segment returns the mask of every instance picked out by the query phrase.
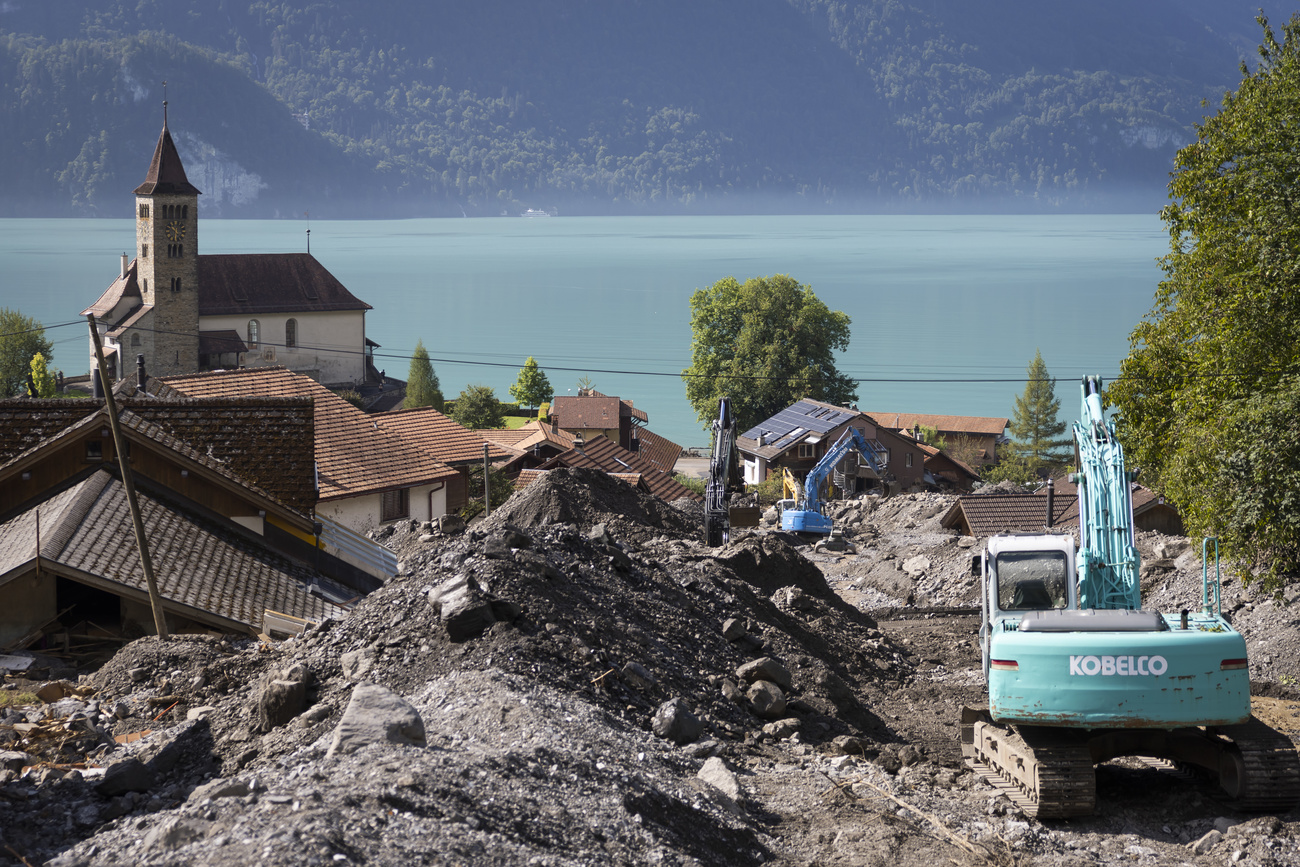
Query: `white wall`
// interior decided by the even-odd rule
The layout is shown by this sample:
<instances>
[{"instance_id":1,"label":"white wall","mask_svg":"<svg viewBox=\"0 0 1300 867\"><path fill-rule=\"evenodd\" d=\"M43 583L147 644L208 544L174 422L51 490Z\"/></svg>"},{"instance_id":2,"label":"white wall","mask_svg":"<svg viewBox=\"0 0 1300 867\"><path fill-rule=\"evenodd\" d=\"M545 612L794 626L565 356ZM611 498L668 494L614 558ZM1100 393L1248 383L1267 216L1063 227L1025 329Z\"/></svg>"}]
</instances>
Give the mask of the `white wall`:
<instances>
[{"instance_id":1,"label":"white wall","mask_svg":"<svg viewBox=\"0 0 1300 867\"><path fill-rule=\"evenodd\" d=\"M283 366L291 370L310 374L324 384L352 382L361 383L365 376L365 334L364 311L338 311L333 312L281 313L260 314L255 316L203 316L199 328L205 331L234 330L247 342L249 320L255 318L259 325L259 346L245 355L244 363L246 367ZM291 317L297 321L297 346L286 347L286 323Z\"/></svg>"}]
</instances>

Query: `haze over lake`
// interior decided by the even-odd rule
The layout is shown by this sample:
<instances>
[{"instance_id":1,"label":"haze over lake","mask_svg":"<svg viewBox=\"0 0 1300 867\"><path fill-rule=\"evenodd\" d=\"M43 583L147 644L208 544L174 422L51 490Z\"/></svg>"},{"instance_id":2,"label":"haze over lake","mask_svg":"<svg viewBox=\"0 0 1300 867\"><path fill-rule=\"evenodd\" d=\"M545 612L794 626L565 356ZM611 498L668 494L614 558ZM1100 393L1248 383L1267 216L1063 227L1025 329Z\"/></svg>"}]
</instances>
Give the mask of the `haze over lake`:
<instances>
[{"instance_id":1,"label":"haze over lake","mask_svg":"<svg viewBox=\"0 0 1300 867\"><path fill-rule=\"evenodd\" d=\"M1116 376L1133 326L1149 311L1161 273L1155 260L1167 250L1167 237L1156 215L923 216L581 217L311 222L311 252L371 309L366 334L379 344L375 364L404 379L416 340L425 342L447 398L473 382L490 385L503 400L529 354L545 369L558 395L573 392L585 374L599 391L632 400L650 416L649 428L687 447L708 442L686 399L679 374L690 362L689 295L719 279L788 273L852 319L852 343L838 367L859 381L858 404L864 410L1009 417L1035 349L1041 348L1068 422L1076 416L1080 375ZM134 247L133 220L0 220L6 265L0 280L0 304L42 321L55 345L54 366L73 376L88 369L86 323L79 315L117 275L121 253ZM199 253L290 252L306 249L305 221L204 220L199 222Z\"/></svg>"}]
</instances>

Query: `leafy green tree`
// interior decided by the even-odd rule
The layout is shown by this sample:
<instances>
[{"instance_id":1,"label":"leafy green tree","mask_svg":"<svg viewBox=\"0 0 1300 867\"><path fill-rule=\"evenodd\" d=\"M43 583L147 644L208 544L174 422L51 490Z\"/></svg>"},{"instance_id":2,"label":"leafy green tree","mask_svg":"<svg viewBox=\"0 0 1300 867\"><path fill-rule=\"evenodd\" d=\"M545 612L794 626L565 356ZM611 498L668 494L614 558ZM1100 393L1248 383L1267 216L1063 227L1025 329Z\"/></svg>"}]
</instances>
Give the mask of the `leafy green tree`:
<instances>
[{"instance_id":1,"label":"leafy green tree","mask_svg":"<svg viewBox=\"0 0 1300 867\"><path fill-rule=\"evenodd\" d=\"M533 357L529 356L520 372L517 380L509 389L511 396L522 405L532 408L550 400L553 394L553 389L545 372L541 370Z\"/></svg>"},{"instance_id":2,"label":"leafy green tree","mask_svg":"<svg viewBox=\"0 0 1300 867\"><path fill-rule=\"evenodd\" d=\"M739 431L744 431L800 399L809 398L842 405L856 399L856 384L835 367L834 354L847 349L850 341L850 316L828 308L810 289L785 274L751 279L742 284L731 276L691 295L692 363L682 374L688 399L705 429L716 419L720 397L729 395Z\"/></svg>"},{"instance_id":3,"label":"leafy green tree","mask_svg":"<svg viewBox=\"0 0 1300 867\"><path fill-rule=\"evenodd\" d=\"M469 520L483 512L483 483L484 471L481 461L468 469L467 488L467 504L458 512L464 519ZM506 502L515 491L514 483L502 470L495 466L488 466L489 497L493 511Z\"/></svg>"},{"instance_id":4,"label":"leafy green tree","mask_svg":"<svg viewBox=\"0 0 1300 867\"><path fill-rule=\"evenodd\" d=\"M1055 469L1069 459L1065 451L1072 443L1072 438L1064 436L1067 424L1059 419L1060 403L1055 394L1055 380L1050 377L1039 350L1027 368L1027 381L1023 394L1015 399L1010 429L1012 437L1012 449L1019 455L1027 459L1035 471L1045 468Z\"/></svg>"},{"instance_id":5,"label":"leafy green tree","mask_svg":"<svg viewBox=\"0 0 1300 867\"><path fill-rule=\"evenodd\" d=\"M30 363L30 370L32 383L35 387L34 397L45 398L54 398L57 394L57 383L54 375L49 369L44 355L38 351L33 357Z\"/></svg>"},{"instance_id":6,"label":"leafy green tree","mask_svg":"<svg viewBox=\"0 0 1300 867\"><path fill-rule=\"evenodd\" d=\"M485 385L469 385L457 398L451 411L451 418L459 424L468 429L487 429L503 427L505 423L500 402L496 397L492 388Z\"/></svg>"},{"instance_id":7,"label":"leafy green tree","mask_svg":"<svg viewBox=\"0 0 1300 867\"><path fill-rule=\"evenodd\" d=\"M1283 25L1281 43L1262 15L1263 40L1254 72L1243 63L1241 86L1225 95L1218 113L1197 127L1197 140L1179 151L1169 189L1171 203L1160 212L1170 234L1170 252L1160 261L1165 275L1156 293L1153 310L1130 334L1130 352L1106 396L1118 409L1117 432L1145 479L1178 507L1190 534L1217 536L1226 554L1257 573L1267 589L1277 590L1300 575L1300 506L1296 422L1300 404L1300 196L1300 128L1293 122L1300 104L1300 15Z\"/></svg>"},{"instance_id":8,"label":"leafy green tree","mask_svg":"<svg viewBox=\"0 0 1300 867\"><path fill-rule=\"evenodd\" d=\"M981 477L983 481L994 484L1006 481L1023 486L1039 481L1039 466L1029 455L1009 450L1000 456L998 463L981 471Z\"/></svg>"},{"instance_id":9,"label":"leafy green tree","mask_svg":"<svg viewBox=\"0 0 1300 867\"><path fill-rule=\"evenodd\" d=\"M440 385L422 341L417 341L410 364L405 398L403 404L403 408L412 408L430 406L441 412L444 408L444 397L440 389Z\"/></svg>"},{"instance_id":10,"label":"leafy green tree","mask_svg":"<svg viewBox=\"0 0 1300 867\"><path fill-rule=\"evenodd\" d=\"M0 397L11 397L27 394L27 379L31 371L32 360L39 354L48 360L52 355L52 342L45 337L44 330L39 322L7 308L0 308Z\"/></svg>"}]
</instances>

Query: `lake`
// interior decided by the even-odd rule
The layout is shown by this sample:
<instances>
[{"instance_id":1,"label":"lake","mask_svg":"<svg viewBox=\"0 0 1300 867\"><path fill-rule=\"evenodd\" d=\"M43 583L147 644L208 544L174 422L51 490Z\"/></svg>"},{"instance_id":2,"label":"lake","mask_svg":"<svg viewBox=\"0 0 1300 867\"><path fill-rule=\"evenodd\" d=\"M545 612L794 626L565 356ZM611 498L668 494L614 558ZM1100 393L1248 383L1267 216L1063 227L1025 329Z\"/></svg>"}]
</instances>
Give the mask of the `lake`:
<instances>
[{"instance_id":1,"label":"lake","mask_svg":"<svg viewBox=\"0 0 1300 867\"><path fill-rule=\"evenodd\" d=\"M790 274L852 320L852 344L837 366L859 382L858 405L865 410L1009 417L1037 348L1055 379L1065 421L1077 415L1079 376L1115 377L1134 325L1150 310L1168 241L1159 219L1153 215L931 216L574 217L310 222L311 253L372 309L367 316L367 334L380 345L376 365L404 379L416 340L423 340L448 398L470 384L489 384L503 400L527 356L535 356L559 394L574 393L583 375L601 392L632 400L650 416L650 429L688 447L709 442L685 398L680 373L690 362L689 296L721 278ZM6 220L0 220L0 304L41 321L55 345L54 366L73 376L88 369L86 323L79 315L117 275L121 253L134 247L133 220ZM201 221L198 240L200 253L285 252L305 250L307 221Z\"/></svg>"}]
</instances>

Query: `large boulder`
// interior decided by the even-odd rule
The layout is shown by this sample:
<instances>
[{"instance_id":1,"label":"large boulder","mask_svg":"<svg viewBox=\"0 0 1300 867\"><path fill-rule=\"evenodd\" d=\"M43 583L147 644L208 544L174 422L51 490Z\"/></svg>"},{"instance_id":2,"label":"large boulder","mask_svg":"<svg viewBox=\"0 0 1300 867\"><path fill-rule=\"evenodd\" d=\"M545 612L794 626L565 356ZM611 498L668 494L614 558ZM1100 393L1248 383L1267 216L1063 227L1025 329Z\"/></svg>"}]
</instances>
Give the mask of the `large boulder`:
<instances>
[{"instance_id":1,"label":"large boulder","mask_svg":"<svg viewBox=\"0 0 1300 867\"><path fill-rule=\"evenodd\" d=\"M364 682L357 685L334 733L327 756L351 753L370 744L390 744L426 747L426 737L423 719L416 708L396 693L378 684Z\"/></svg>"}]
</instances>

